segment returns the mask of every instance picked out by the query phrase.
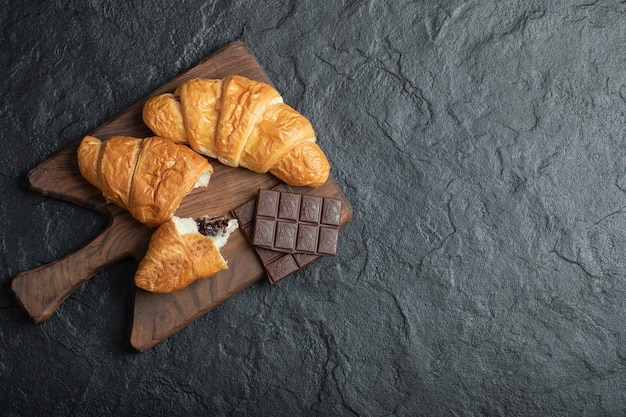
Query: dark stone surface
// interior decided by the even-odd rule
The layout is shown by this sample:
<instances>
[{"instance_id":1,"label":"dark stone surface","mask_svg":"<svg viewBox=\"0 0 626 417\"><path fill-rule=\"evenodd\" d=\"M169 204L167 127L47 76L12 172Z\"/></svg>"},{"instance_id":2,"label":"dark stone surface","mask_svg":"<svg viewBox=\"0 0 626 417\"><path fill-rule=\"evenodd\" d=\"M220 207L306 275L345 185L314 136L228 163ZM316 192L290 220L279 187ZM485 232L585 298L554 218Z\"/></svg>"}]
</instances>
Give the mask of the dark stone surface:
<instances>
[{"instance_id":1,"label":"dark stone surface","mask_svg":"<svg viewBox=\"0 0 626 417\"><path fill-rule=\"evenodd\" d=\"M424 2L288 1L193 2L1 1L0 13L0 130L2 137L0 172L1 255L0 330L0 415L11 416L358 415L525 416L626 415L626 148L626 3L614 0L578 1L428 1ZM286 99L312 120L337 180L354 207L354 219L341 235L338 257L323 259L276 286L256 285L144 354L131 353L127 340L136 263L130 260L108 267L74 293L48 321L35 326L15 304L8 285L16 273L45 264L85 245L107 224L104 216L29 192L23 182L25 172L231 40L246 41Z\"/></svg>"}]
</instances>

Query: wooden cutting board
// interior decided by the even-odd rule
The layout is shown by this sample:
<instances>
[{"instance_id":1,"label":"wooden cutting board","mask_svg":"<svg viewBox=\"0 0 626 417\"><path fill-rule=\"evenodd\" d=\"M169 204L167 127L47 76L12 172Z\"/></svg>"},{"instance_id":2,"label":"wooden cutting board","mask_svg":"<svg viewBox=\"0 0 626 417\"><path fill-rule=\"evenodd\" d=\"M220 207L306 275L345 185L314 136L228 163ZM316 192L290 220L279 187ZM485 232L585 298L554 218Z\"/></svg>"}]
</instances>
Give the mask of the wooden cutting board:
<instances>
[{"instance_id":1,"label":"wooden cutting board","mask_svg":"<svg viewBox=\"0 0 626 417\"><path fill-rule=\"evenodd\" d=\"M109 216L110 222L104 231L85 247L54 262L16 275L12 281L12 289L18 301L35 322L41 322L49 318L62 302L77 288L103 268L128 257L139 259L144 255L152 230L137 222L126 211L105 202L100 192L84 180L78 169L76 152L80 139L31 170L26 177L31 187L36 192L105 213ZM229 268L208 279L199 281L180 291L169 294L155 294L136 288L130 340L131 345L139 351L144 351L156 345L231 297L250 287L265 277L262 265L241 231L237 229L221 252L228 261ZM232 42L188 70L161 86L152 93L88 134L104 139L114 135L144 137L152 135L141 119L141 109L147 98L154 95L172 91L182 82L194 77L221 78L230 74L237 74L267 83L271 82L259 63L246 45L241 42ZM270 188L278 184L279 180L269 174L259 174L240 168L230 168L210 158L214 171L208 188L194 190L184 198L175 215L182 217L197 217L203 215L228 215L230 211L254 197L260 188ZM332 176L326 184L316 189L294 187L294 191L301 191L340 199L343 204L341 219L342 228L350 221L352 214L351 206Z\"/></svg>"}]
</instances>

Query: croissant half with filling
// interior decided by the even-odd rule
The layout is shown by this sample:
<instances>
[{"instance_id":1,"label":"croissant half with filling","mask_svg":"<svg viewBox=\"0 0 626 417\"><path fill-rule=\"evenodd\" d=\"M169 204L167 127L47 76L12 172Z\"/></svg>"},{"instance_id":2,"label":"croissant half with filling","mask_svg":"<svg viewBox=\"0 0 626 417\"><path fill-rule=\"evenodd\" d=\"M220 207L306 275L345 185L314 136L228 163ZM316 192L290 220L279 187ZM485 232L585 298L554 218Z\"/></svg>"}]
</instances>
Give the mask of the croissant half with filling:
<instances>
[{"instance_id":1,"label":"croissant half with filling","mask_svg":"<svg viewBox=\"0 0 626 417\"><path fill-rule=\"evenodd\" d=\"M161 225L152 235L145 257L140 261L134 278L136 286L150 292L167 293L180 290L198 280L210 277L220 271L228 268L226 260L222 257L220 250L226 243L231 232L238 228L237 220L222 217L182 218L174 216L169 220Z\"/></svg>"},{"instance_id":2,"label":"croissant half with filling","mask_svg":"<svg viewBox=\"0 0 626 417\"><path fill-rule=\"evenodd\" d=\"M124 136L115 136L103 141L91 136L86 136L81 142L77 152L79 169L84 178L101 191L106 200L128 210L135 219L151 227L156 227L169 219L180 204L184 196L195 187L203 187L208 184L213 170L211 165L206 159L185 145L177 144L168 139L160 137L139 138Z\"/></svg>"},{"instance_id":3,"label":"croissant half with filling","mask_svg":"<svg viewBox=\"0 0 626 417\"><path fill-rule=\"evenodd\" d=\"M317 145L315 132L309 120L284 102L277 90L267 84L236 75L232 75L221 79L191 79L180 85L175 92L154 96L145 103L142 115L144 122L156 135L166 137L178 143L187 143L198 153L217 159L224 164L233 167L241 166L260 173L269 172L290 185L318 187L325 183L329 175L330 165L322 149Z\"/></svg>"}]
</instances>

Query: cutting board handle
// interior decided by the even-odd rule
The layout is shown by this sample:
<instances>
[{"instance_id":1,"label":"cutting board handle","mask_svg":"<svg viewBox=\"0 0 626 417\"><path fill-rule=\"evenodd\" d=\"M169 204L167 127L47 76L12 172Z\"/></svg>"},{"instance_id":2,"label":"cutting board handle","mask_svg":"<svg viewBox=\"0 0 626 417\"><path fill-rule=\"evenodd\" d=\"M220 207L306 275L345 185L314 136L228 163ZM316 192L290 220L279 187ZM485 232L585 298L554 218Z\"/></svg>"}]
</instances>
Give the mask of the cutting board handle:
<instances>
[{"instance_id":1,"label":"cutting board handle","mask_svg":"<svg viewBox=\"0 0 626 417\"><path fill-rule=\"evenodd\" d=\"M17 274L12 281L11 286L17 300L37 324L49 318L67 297L82 284L105 267L121 260L132 256L139 258L145 250L146 243L149 239L150 229L132 219L129 215L121 215L113 217L106 229L92 241L81 249L53 262L34 269Z\"/></svg>"}]
</instances>

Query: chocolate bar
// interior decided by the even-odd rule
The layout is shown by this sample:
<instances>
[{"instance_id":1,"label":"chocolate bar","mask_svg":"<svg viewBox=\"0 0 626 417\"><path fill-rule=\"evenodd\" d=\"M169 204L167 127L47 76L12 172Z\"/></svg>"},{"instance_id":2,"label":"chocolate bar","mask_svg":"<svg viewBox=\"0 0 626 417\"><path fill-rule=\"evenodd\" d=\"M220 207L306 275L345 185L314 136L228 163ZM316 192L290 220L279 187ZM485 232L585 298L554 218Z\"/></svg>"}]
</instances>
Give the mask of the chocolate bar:
<instances>
[{"instance_id":1,"label":"chocolate bar","mask_svg":"<svg viewBox=\"0 0 626 417\"><path fill-rule=\"evenodd\" d=\"M290 253L303 253L332 256L336 256L341 212L341 201L333 198L314 196L275 190L259 190L255 214L254 228L252 234L252 245L276 251Z\"/></svg>"},{"instance_id":2,"label":"chocolate bar","mask_svg":"<svg viewBox=\"0 0 626 417\"><path fill-rule=\"evenodd\" d=\"M320 256L302 253L285 253L258 247L254 247L271 284L275 284L290 275L296 272L320 258ZM254 224L255 211L256 207L256 197L231 211L238 220L240 227L244 235L250 244L252 244L252 232Z\"/></svg>"}]
</instances>

